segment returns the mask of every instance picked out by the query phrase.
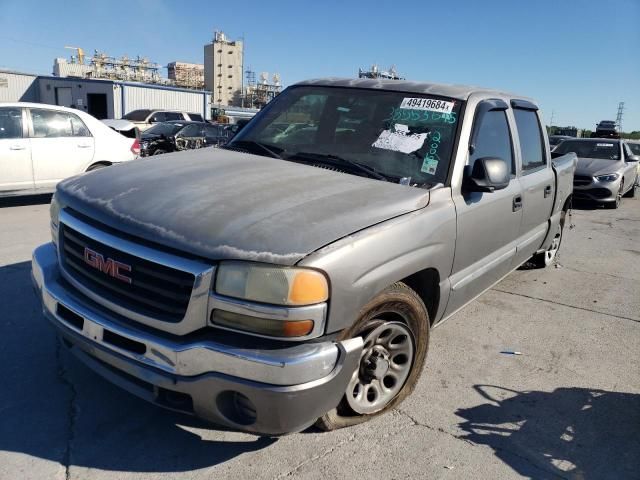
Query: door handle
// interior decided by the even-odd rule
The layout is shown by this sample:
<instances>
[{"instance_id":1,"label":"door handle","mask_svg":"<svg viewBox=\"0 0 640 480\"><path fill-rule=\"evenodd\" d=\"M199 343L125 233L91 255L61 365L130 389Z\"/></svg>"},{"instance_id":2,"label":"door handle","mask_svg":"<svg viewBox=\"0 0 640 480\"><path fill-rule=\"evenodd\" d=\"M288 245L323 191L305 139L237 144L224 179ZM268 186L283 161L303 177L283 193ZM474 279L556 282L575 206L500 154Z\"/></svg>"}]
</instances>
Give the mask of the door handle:
<instances>
[{"instance_id":1,"label":"door handle","mask_svg":"<svg viewBox=\"0 0 640 480\"><path fill-rule=\"evenodd\" d=\"M522 196L520 195L518 195L513 198L513 213L522 209Z\"/></svg>"},{"instance_id":2,"label":"door handle","mask_svg":"<svg viewBox=\"0 0 640 480\"><path fill-rule=\"evenodd\" d=\"M25 150L26 148L25 146L19 145L13 145L8 148L11 150Z\"/></svg>"},{"instance_id":3,"label":"door handle","mask_svg":"<svg viewBox=\"0 0 640 480\"><path fill-rule=\"evenodd\" d=\"M89 144L77 144L78 148L91 148L91 145Z\"/></svg>"},{"instance_id":4,"label":"door handle","mask_svg":"<svg viewBox=\"0 0 640 480\"><path fill-rule=\"evenodd\" d=\"M549 197L552 193L552 189L551 185L547 185L544 190L544 198L545 198Z\"/></svg>"}]
</instances>

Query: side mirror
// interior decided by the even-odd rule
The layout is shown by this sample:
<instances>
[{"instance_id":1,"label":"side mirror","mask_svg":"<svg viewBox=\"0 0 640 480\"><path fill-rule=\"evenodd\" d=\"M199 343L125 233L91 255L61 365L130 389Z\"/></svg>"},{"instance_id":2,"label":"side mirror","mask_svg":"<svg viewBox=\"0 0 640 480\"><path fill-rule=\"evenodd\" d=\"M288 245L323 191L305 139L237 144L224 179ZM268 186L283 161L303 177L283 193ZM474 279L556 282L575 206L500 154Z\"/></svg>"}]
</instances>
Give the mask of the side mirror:
<instances>
[{"instance_id":1,"label":"side mirror","mask_svg":"<svg viewBox=\"0 0 640 480\"><path fill-rule=\"evenodd\" d=\"M640 155L629 155L626 160L627 163L634 162L640 162Z\"/></svg>"},{"instance_id":2,"label":"side mirror","mask_svg":"<svg viewBox=\"0 0 640 480\"><path fill-rule=\"evenodd\" d=\"M506 161L500 158L488 157L484 157L476 160L472 166L466 166L464 172L464 186L467 191L490 192L506 188L509 184L511 179L510 168Z\"/></svg>"}]
</instances>

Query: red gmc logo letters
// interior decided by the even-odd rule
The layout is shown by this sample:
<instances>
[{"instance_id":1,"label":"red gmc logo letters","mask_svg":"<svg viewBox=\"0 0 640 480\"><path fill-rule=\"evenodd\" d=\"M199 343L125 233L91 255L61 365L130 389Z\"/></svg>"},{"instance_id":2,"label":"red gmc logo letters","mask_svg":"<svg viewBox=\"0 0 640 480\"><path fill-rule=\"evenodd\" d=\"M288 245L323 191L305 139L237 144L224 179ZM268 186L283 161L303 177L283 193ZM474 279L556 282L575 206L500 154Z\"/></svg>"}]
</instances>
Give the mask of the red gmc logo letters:
<instances>
[{"instance_id":1,"label":"red gmc logo letters","mask_svg":"<svg viewBox=\"0 0 640 480\"><path fill-rule=\"evenodd\" d=\"M86 247L84 249L84 260L88 265L116 279L131 284L133 280L128 276L123 274L122 272L131 272L131 266L110 258L105 259L104 256Z\"/></svg>"}]
</instances>

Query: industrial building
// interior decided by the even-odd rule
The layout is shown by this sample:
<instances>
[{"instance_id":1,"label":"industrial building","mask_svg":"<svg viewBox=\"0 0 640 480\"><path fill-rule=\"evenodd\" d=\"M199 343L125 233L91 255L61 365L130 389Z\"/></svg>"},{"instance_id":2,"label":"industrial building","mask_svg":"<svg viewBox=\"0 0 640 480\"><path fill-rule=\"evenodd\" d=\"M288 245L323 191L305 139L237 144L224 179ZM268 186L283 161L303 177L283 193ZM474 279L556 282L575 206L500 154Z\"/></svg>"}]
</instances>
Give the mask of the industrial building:
<instances>
[{"instance_id":1,"label":"industrial building","mask_svg":"<svg viewBox=\"0 0 640 480\"><path fill-rule=\"evenodd\" d=\"M204 75L204 65L184 62L172 62L167 65L168 73L168 78L178 87L197 89L203 90L205 86Z\"/></svg>"},{"instance_id":2,"label":"industrial building","mask_svg":"<svg viewBox=\"0 0 640 480\"><path fill-rule=\"evenodd\" d=\"M220 107L239 104L243 91L243 41L230 41L223 32L216 31L212 44L204 45L204 76L205 88L213 93L213 105Z\"/></svg>"},{"instance_id":3,"label":"industrial building","mask_svg":"<svg viewBox=\"0 0 640 480\"><path fill-rule=\"evenodd\" d=\"M0 70L0 101L9 102L25 101L72 107L86 112L100 119L111 118L121 118L124 114L137 109L163 109L183 111L200 114L206 119L211 119L211 92L149 84L110 80L47 76L39 76Z\"/></svg>"}]
</instances>

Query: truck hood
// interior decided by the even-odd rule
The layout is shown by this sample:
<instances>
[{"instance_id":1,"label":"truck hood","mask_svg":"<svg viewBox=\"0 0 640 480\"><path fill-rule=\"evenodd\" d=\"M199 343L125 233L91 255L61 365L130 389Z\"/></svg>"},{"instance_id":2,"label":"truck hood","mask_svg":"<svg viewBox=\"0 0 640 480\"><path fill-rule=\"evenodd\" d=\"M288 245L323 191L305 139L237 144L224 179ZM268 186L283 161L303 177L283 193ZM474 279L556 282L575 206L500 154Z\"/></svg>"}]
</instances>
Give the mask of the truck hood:
<instances>
[{"instance_id":1,"label":"truck hood","mask_svg":"<svg viewBox=\"0 0 640 480\"><path fill-rule=\"evenodd\" d=\"M582 157L578 157L578 162L575 174L583 176L594 176L600 174L615 173L621 168L622 162L618 160L586 158Z\"/></svg>"},{"instance_id":2,"label":"truck hood","mask_svg":"<svg viewBox=\"0 0 640 480\"><path fill-rule=\"evenodd\" d=\"M270 158L219 149L207 148L128 162L65 180L58 185L57 196L63 208L69 207L73 210L125 233L212 260L237 259L288 265L292 265L310 253L340 238L385 220L425 207L429 201L429 191Z\"/></svg>"}]
</instances>

